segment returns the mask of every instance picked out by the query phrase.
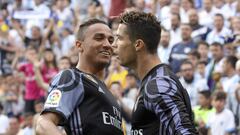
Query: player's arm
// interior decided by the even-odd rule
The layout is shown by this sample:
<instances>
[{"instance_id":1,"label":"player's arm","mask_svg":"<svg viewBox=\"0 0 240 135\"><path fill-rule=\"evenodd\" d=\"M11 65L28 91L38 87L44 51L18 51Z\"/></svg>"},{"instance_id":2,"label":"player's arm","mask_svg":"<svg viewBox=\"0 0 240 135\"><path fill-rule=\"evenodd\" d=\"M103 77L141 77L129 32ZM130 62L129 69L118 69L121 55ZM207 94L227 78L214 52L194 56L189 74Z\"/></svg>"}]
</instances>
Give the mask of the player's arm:
<instances>
[{"instance_id":1,"label":"player's arm","mask_svg":"<svg viewBox=\"0 0 240 135\"><path fill-rule=\"evenodd\" d=\"M61 134L59 130L57 128L58 125L65 125L76 107L81 103L84 97L84 92L83 85L81 77L81 75L77 76L74 74L73 70L64 70L57 74L54 78L50 85L49 90L49 94L46 100L43 111L41 113L38 120L37 121L37 133L40 135L50 135Z\"/></svg>"},{"instance_id":2,"label":"player's arm","mask_svg":"<svg viewBox=\"0 0 240 135\"><path fill-rule=\"evenodd\" d=\"M177 90L176 82L167 77L165 78L160 78L154 79L148 82L144 90L144 104L147 109L156 114L156 115L159 119L160 122L169 126L169 130L171 130L176 133L184 135L189 135L189 134L193 135L197 134L197 132L190 117L191 117L188 113L187 109L183 100L181 96L177 93L178 89Z\"/></svg>"},{"instance_id":3,"label":"player's arm","mask_svg":"<svg viewBox=\"0 0 240 135\"><path fill-rule=\"evenodd\" d=\"M58 130L57 126L60 120L59 114L58 116L56 113L47 112L49 113L46 113L42 115L40 115L37 121L36 131L36 135L62 135L62 133Z\"/></svg>"}]
</instances>

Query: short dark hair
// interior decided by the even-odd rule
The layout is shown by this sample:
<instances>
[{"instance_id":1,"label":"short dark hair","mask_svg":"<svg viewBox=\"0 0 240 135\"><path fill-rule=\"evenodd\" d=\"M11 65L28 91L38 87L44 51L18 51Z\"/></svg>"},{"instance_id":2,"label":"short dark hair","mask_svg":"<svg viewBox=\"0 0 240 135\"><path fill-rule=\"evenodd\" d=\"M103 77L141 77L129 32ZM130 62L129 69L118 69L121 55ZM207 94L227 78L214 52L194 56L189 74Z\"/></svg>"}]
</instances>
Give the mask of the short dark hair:
<instances>
[{"instance_id":1,"label":"short dark hair","mask_svg":"<svg viewBox=\"0 0 240 135\"><path fill-rule=\"evenodd\" d=\"M197 51L198 50L194 50L190 51L187 55L195 56L197 59L200 59L201 56L200 55Z\"/></svg>"},{"instance_id":2,"label":"short dark hair","mask_svg":"<svg viewBox=\"0 0 240 135\"><path fill-rule=\"evenodd\" d=\"M130 70L126 76L127 77L132 77L136 79L137 81L139 79L135 73L131 71Z\"/></svg>"},{"instance_id":3,"label":"short dark hair","mask_svg":"<svg viewBox=\"0 0 240 135\"><path fill-rule=\"evenodd\" d=\"M179 20L180 21L181 21L181 17L180 14L176 13L171 13L172 16L176 16Z\"/></svg>"},{"instance_id":4,"label":"short dark hair","mask_svg":"<svg viewBox=\"0 0 240 135\"><path fill-rule=\"evenodd\" d=\"M238 60L239 59L235 56L231 55L230 56L226 56L226 60L229 64L230 62L231 67L234 69L235 69L236 63Z\"/></svg>"},{"instance_id":5,"label":"short dark hair","mask_svg":"<svg viewBox=\"0 0 240 135\"><path fill-rule=\"evenodd\" d=\"M63 56L60 58L60 60L64 60L65 59L69 61L71 64L71 61L69 57L67 56Z\"/></svg>"},{"instance_id":6,"label":"short dark hair","mask_svg":"<svg viewBox=\"0 0 240 135\"><path fill-rule=\"evenodd\" d=\"M223 45L221 43L217 42L214 42L210 45L216 47L221 47L219 48L223 49Z\"/></svg>"},{"instance_id":7,"label":"short dark hair","mask_svg":"<svg viewBox=\"0 0 240 135\"><path fill-rule=\"evenodd\" d=\"M202 60L200 60L197 64L197 65L204 64L206 66L208 63L206 61Z\"/></svg>"},{"instance_id":8,"label":"short dark hair","mask_svg":"<svg viewBox=\"0 0 240 135\"><path fill-rule=\"evenodd\" d=\"M191 27L190 23L181 23L181 26L185 25L183 26L189 26L191 29L192 31L192 27Z\"/></svg>"},{"instance_id":9,"label":"short dark hair","mask_svg":"<svg viewBox=\"0 0 240 135\"><path fill-rule=\"evenodd\" d=\"M208 48L209 48L209 44L205 41L199 41L198 43L198 47L201 45L203 45L207 47Z\"/></svg>"},{"instance_id":10,"label":"short dark hair","mask_svg":"<svg viewBox=\"0 0 240 135\"><path fill-rule=\"evenodd\" d=\"M192 66L193 68L193 66L192 62L186 59L184 60L183 60L180 67L182 67L182 65L188 64Z\"/></svg>"},{"instance_id":11,"label":"short dark hair","mask_svg":"<svg viewBox=\"0 0 240 135\"><path fill-rule=\"evenodd\" d=\"M107 25L107 26L109 25L105 22L101 20L94 18L95 19L90 19L87 21L83 23L79 26L79 29L77 33L77 39L80 40L84 40L85 36L86 29L90 26L98 23Z\"/></svg>"},{"instance_id":12,"label":"short dark hair","mask_svg":"<svg viewBox=\"0 0 240 135\"><path fill-rule=\"evenodd\" d=\"M211 94L212 94L210 90L201 90L203 91L199 91L199 94L203 95L204 97L208 99L211 98Z\"/></svg>"},{"instance_id":13,"label":"short dark hair","mask_svg":"<svg viewBox=\"0 0 240 135\"><path fill-rule=\"evenodd\" d=\"M130 11L132 12L126 12L120 15L120 22L121 24L125 24L127 27L127 31L129 35L131 41L133 42L138 39L142 39L143 41L146 45L147 51L152 54L157 53L158 44L160 40L161 30L160 22L157 20L156 16L150 13L139 12L135 11Z\"/></svg>"},{"instance_id":14,"label":"short dark hair","mask_svg":"<svg viewBox=\"0 0 240 135\"><path fill-rule=\"evenodd\" d=\"M223 91L217 90L213 93L212 98L215 100L226 100L227 96L227 94Z\"/></svg>"},{"instance_id":15,"label":"short dark hair","mask_svg":"<svg viewBox=\"0 0 240 135\"><path fill-rule=\"evenodd\" d=\"M224 17L223 14L219 13L217 13L216 12L215 17L221 17L224 21Z\"/></svg>"}]
</instances>

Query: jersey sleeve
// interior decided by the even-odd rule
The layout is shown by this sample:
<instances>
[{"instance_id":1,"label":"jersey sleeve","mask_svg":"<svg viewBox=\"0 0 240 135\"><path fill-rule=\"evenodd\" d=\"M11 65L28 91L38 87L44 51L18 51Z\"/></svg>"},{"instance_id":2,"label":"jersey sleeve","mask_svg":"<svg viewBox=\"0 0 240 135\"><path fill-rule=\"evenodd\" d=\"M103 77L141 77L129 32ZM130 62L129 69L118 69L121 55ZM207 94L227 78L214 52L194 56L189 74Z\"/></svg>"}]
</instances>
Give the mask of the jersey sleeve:
<instances>
[{"instance_id":1,"label":"jersey sleeve","mask_svg":"<svg viewBox=\"0 0 240 135\"><path fill-rule=\"evenodd\" d=\"M192 134L197 134L196 130L193 125L190 119L190 114L187 113L187 109L181 95L179 94L176 83L175 81L167 77L160 77L162 78L157 78L153 79L146 84L144 90L144 104L146 108L152 112L154 112L159 119L160 123L160 125L162 125L169 130L170 133L182 134L183 135L189 134L194 135Z\"/></svg>"},{"instance_id":2,"label":"jersey sleeve","mask_svg":"<svg viewBox=\"0 0 240 135\"><path fill-rule=\"evenodd\" d=\"M42 113L41 114L49 112L53 112L56 113L61 116L61 119L59 125L63 125L77 106L81 103L84 97L84 88L83 86L81 74L77 74L75 73L71 70L64 70L55 76L50 85L49 92L48 96L44 105L44 109Z\"/></svg>"}]
</instances>

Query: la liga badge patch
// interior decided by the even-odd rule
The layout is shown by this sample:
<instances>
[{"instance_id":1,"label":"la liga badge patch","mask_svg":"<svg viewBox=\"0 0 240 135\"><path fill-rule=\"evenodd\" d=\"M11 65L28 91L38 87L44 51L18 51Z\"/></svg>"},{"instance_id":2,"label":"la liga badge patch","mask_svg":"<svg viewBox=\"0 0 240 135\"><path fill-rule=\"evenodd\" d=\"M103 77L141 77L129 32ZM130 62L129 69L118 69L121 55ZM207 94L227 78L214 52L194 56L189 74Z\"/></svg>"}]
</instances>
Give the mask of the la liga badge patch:
<instances>
[{"instance_id":1,"label":"la liga badge patch","mask_svg":"<svg viewBox=\"0 0 240 135\"><path fill-rule=\"evenodd\" d=\"M61 91L57 89L54 90L49 93L51 94L49 94L45 104L45 107L58 107L59 105L60 100L62 95Z\"/></svg>"}]
</instances>

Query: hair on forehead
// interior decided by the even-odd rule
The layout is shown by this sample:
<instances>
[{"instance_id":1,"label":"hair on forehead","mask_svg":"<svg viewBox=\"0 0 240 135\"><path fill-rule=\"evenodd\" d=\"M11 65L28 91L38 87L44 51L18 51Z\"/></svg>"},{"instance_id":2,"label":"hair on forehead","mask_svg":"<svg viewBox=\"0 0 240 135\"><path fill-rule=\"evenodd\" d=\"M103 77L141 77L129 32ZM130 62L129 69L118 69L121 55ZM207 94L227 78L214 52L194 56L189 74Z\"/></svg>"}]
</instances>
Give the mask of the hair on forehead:
<instances>
[{"instance_id":1,"label":"hair on forehead","mask_svg":"<svg viewBox=\"0 0 240 135\"><path fill-rule=\"evenodd\" d=\"M90 19L83 23L79 26L79 29L77 33L77 39L80 40L84 40L85 36L85 33L88 27L90 27L92 25L100 23L100 24L104 24L108 26L108 24L104 21L94 18L95 19Z\"/></svg>"}]
</instances>

